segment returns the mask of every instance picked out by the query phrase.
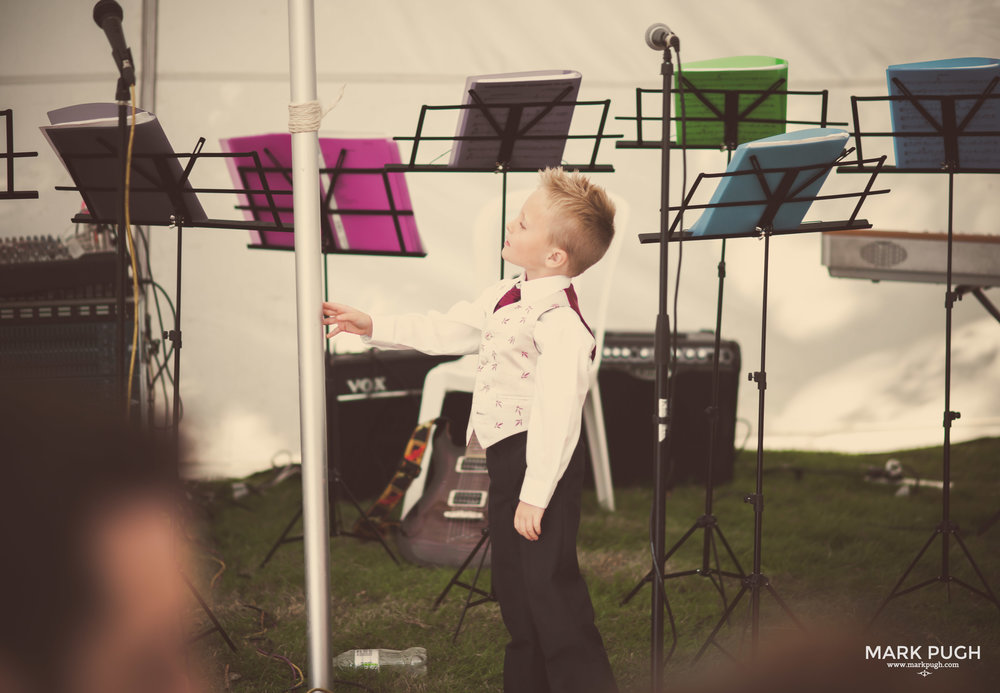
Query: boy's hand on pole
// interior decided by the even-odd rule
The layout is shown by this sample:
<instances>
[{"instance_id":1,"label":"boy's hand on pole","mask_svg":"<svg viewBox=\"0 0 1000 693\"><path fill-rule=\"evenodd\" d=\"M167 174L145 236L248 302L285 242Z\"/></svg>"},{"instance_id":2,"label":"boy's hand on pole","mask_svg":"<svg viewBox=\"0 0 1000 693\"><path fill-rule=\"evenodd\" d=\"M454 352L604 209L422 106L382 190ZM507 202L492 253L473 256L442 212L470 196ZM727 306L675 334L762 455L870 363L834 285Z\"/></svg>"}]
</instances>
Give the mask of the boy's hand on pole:
<instances>
[{"instance_id":1,"label":"boy's hand on pole","mask_svg":"<svg viewBox=\"0 0 1000 693\"><path fill-rule=\"evenodd\" d=\"M330 302L324 302L322 308L323 319L321 324L335 326L327 333L326 337L331 338L343 332L369 337L372 337L372 320L370 315L352 307L346 305Z\"/></svg>"}]
</instances>

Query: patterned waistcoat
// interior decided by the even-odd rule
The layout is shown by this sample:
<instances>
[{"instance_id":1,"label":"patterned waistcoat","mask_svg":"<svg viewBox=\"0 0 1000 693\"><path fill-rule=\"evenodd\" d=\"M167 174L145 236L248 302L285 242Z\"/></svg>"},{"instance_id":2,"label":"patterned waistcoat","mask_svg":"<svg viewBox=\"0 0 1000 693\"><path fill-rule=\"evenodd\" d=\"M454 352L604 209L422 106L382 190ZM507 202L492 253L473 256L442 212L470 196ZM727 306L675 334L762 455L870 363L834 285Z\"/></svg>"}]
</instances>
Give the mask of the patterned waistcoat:
<instances>
[{"instance_id":1,"label":"patterned waistcoat","mask_svg":"<svg viewBox=\"0 0 1000 693\"><path fill-rule=\"evenodd\" d=\"M534 374L539 354L533 338L536 323L540 316L552 309L571 306L579 316L579 310L568 294L569 288L544 296L530 303L523 300L503 307L492 314L483 331L478 356L477 372L469 423L468 438L474 431L483 447L487 447L507 437L527 430L534 393Z\"/></svg>"}]
</instances>

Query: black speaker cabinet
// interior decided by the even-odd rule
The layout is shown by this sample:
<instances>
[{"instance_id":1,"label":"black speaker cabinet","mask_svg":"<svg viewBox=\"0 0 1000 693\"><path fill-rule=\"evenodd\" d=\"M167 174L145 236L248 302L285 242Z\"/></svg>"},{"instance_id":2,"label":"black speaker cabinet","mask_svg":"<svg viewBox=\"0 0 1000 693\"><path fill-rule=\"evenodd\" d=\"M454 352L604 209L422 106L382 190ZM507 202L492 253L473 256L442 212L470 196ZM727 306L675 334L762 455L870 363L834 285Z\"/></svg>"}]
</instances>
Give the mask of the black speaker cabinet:
<instances>
[{"instance_id":1,"label":"black speaker cabinet","mask_svg":"<svg viewBox=\"0 0 1000 693\"><path fill-rule=\"evenodd\" d=\"M615 486L651 485L656 445L654 427L655 397L655 367L653 359L653 337L651 333L608 332L606 336L599 376L613 482ZM706 480L710 437L710 409L712 394L714 335L708 332L679 334L676 371L673 375L673 399L668 486L693 482L702 483ZM740 348L735 342L724 340L720 343L718 421L715 441L714 484L729 482L733 477L735 415L740 369Z\"/></svg>"},{"instance_id":2,"label":"black speaker cabinet","mask_svg":"<svg viewBox=\"0 0 1000 693\"><path fill-rule=\"evenodd\" d=\"M407 443L417 423L424 378L432 367L458 357L431 357L412 350L386 351L371 351L355 354L334 354L328 359L327 380L328 451L330 468L336 465L348 489L358 498L374 498L382 492L398 468ZM457 408L461 416L461 406L450 394L445 403L442 415L448 416L451 408ZM467 422L471 397L465 405L464 417Z\"/></svg>"},{"instance_id":3,"label":"black speaker cabinet","mask_svg":"<svg viewBox=\"0 0 1000 693\"><path fill-rule=\"evenodd\" d=\"M355 354L337 354L329 357L327 374L328 442L331 469L335 463L345 484L358 499L378 496L395 473L418 417L424 378L432 367L458 357L431 357L412 350L371 351ZM607 332L599 376L614 486L651 485L654 454L654 385L653 338L651 333ZM670 485L704 481L708 455L709 429L708 409L711 402L713 336L707 332L680 335L675 379ZM723 341L720 349L719 418L714 479L717 484L731 480L734 454L735 410L740 368L740 351L737 343ZM441 414L451 421L451 432L456 444L463 444L472 394L455 392L446 395Z\"/></svg>"}]
</instances>

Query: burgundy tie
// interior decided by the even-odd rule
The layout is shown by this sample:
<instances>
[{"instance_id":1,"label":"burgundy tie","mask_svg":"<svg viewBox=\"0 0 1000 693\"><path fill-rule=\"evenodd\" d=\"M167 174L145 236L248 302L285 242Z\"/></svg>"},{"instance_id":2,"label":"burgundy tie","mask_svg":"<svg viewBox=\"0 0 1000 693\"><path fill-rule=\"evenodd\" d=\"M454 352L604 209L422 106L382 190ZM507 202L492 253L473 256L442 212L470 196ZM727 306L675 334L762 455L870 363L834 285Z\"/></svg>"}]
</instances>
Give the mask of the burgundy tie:
<instances>
[{"instance_id":1,"label":"burgundy tie","mask_svg":"<svg viewBox=\"0 0 1000 693\"><path fill-rule=\"evenodd\" d=\"M501 298L494 308L494 312L505 306L518 302L521 297L521 292L518 284L514 284Z\"/></svg>"}]
</instances>

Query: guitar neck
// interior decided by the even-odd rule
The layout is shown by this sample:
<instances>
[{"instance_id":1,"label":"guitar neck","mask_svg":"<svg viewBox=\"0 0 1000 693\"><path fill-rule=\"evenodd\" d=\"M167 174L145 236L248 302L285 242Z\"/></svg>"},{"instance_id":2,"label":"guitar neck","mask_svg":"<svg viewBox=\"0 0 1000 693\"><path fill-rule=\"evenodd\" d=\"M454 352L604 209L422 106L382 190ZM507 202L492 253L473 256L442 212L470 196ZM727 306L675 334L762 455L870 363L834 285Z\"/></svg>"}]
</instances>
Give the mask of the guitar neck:
<instances>
[{"instance_id":1,"label":"guitar neck","mask_svg":"<svg viewBox=\"0 0 1000 693\"><path fill-rule=\"evenodd\" d=\"M472 458L485 459L486 457L485 449L481 446L475 433L474 432L467 446L465 453L465 457Z\"/></svg>"}]
</instances>

